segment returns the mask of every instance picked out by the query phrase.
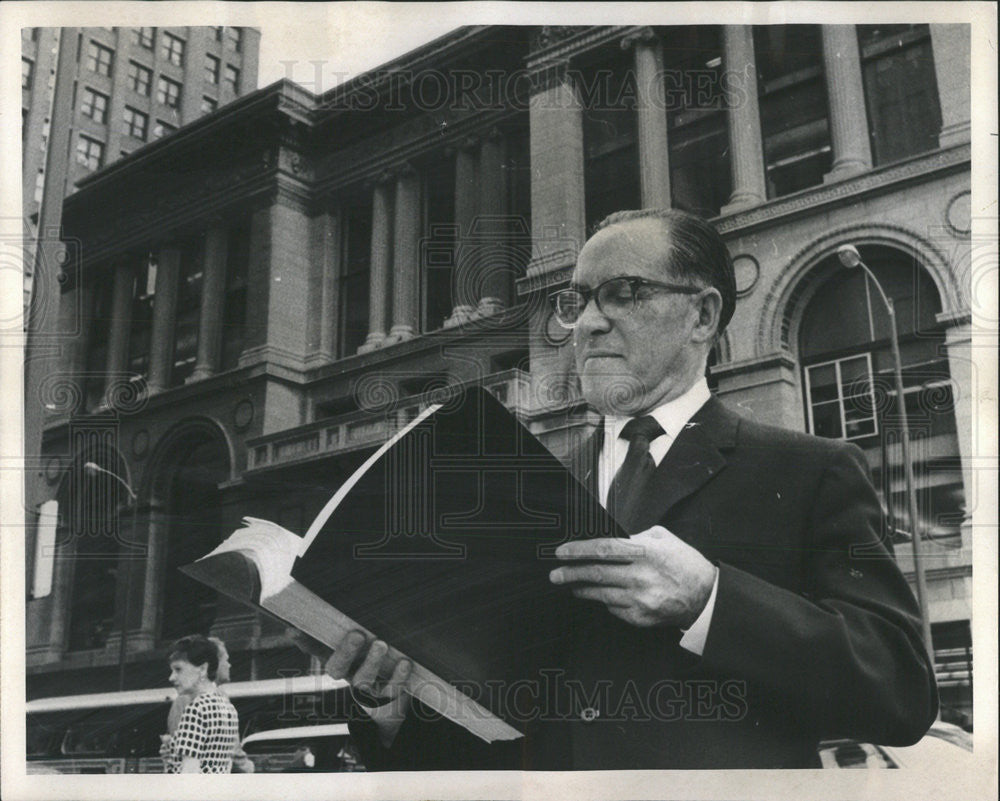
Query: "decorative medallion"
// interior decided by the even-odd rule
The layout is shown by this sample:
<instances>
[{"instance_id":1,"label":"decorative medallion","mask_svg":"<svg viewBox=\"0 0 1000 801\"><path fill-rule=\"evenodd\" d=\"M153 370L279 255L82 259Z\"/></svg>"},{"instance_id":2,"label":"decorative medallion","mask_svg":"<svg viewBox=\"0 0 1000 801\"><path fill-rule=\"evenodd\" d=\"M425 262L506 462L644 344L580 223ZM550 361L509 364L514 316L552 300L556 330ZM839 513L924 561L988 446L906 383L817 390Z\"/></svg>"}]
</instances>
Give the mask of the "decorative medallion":
<instances>
[{"instance_id":1,"label":"decorative medallion","mask_svg":"<svg viewBox=\"0 0 1000 801\"><path fill-rule=\"evenodd\" d=\"M958 235L965 237L971 233L971 193L968 189L953 196L947 207L945 215L948 226Z\"/></svg>"},{"instance_id":2,"label":"decorative medallion","mask_svg":"<svg viewBox=\"0 0 1000 801\"><path fill-rule=\"evenodd\" d=\"M132 442L132 452L135 457L141 459L147 454L149 446L149 433L147 429L140 429L133 435Z\"/></svg>"},{"instance_id":3,"label":"decorative medallion","mask_svg":"<svg viewBox=\"0 0 1000 801\"><path fill-rule=\"evenodd\" d=\"M737 296L742 297L750 293L755 286L759 278L760 268L756 259L752 256L748 254L742 254L737 256L733 259Z\"/></svg>"},{"instance_id":4,"label":"decorative medallion","mask_svg":"<svg viewBox=\"0 0 1000 801\"><path fill-rule=\"evenodd\" d=\"M239 430L243 430L247 428L253 420L254 416L254 406L251 398L245 398L236 404L233 411L233 419L235 427Z\"/></svg>"}]
</instances>

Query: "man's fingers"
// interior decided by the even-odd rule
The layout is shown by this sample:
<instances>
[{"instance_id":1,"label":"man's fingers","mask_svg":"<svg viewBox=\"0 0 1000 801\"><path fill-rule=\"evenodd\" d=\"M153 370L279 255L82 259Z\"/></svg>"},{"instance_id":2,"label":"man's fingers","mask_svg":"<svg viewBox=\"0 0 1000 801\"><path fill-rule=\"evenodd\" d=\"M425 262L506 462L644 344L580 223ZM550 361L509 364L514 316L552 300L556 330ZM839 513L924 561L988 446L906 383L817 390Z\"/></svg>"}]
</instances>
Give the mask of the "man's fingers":
<instances>
[{"instance_id":1,"label":"man's fingers","mask_svg":"<svg viewBox=\"0 0 1000 801\"><path fill-rule=\"evenodd\" d=\"M564 543L556 549L555 554L558 559L621 562L630 562L643 556L644 550L642 546L625 539L611 538L593 538L595 539L576 540Z\"/></svg>"},{"instance_id":2,"label":"man's fingers","mask_svg":"<svg viewBox=\"0 0 1000 801\"><path fill-rule=\"evenodd\" d=\"M351 684L357 688L374 694L379 675L379 670L388 651L388 646L384 641L375 640L369 648L361 665L351 679Z\"/></svg>"},{"instance_id":3,"label":"man's fingers","mask_svg":"<svg viewBox=\"0 0 1000 801\"><path fill-rule=\"evenodd\" d=\"M632 605L632 596L625 590L620 588L606 587L583 586L572 589L573 595L578 598L597 601L605 604L610 607L628 607Z\"/></svg>"},{"instance_id":4,"label":"man's fingers","mask_svg":"<svg viewBox=\"0 0 1000 801\"><path fill-rule=\"evenodd\" d=\"M408 659L400 659L394 668L391 676L386 684L379 694L386 697L394 698L400 695L405 689L412 671L412 665Z\"/></svg>"},{"instance_id":5,"label":"man's fingers","mask_svg":"<svg viewBox=\"0 0 1000 801\"><path fill-rule=\"evenodd\" d=\"M632 565L595 563L580 565L567 565L550 571L550 579L554 584L583 583L594 585L626 587L631 586L634 582L634 570Z\"/></svg>"},{"instance_id":6,"label":"man's fingers","mask_svg":"<svg viewBox=\"0 0 1000 801\"><path fill-rule=\"evenodd\" d=\"M325 670L332 678L341 679L347 677L366 642L366 636L361 631L352 631L345 636L325 664Z\"/></svg>"}]
</instances>

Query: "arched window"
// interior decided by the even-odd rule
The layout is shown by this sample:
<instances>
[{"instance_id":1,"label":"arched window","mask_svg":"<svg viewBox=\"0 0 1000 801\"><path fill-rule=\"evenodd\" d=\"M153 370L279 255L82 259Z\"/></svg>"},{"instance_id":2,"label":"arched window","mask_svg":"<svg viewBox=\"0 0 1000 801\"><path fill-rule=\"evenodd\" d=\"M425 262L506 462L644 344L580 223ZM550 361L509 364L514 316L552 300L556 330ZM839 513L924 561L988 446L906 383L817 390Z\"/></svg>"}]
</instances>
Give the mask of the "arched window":
<instances>
[{"instance_id":1,"label":"arched window","mask_svg":"<svg viewBox=\"0 0 1000 801\"><path fill-rule=\"evenodd\" d=\"M805 307L798 339L808 426L812 434L851 441L864 449L885 503L890 528L898 541L909 541L913 530L908 515L900 443L901 435L888 314L876 287L868 282L863 271L843 269L832 255L834 270ZM861 247L861 255L895 304L903 372L904 393L911 434L921 536L947 544L957 539L964 516L964 498L950 374L944 344L944 332L934 319L941 307L937 290L926 271L911 257L885 246Z\"/></svg>"},{"instance_id":2,"label":"arched window","mask_svg":"<svg viewBox=\"0 0 1000 801\"><path fill-rule=\"evenodd\" d=\"M228 477L228 456L222 443L199 432L186 437L176 445L174 451L179 457L174 465L166 496L168 523L166 558L160 635L163 640L170 640L196 633L206 635L214 621L217 607L217 592L181 573L178 568L204 556L231 532L222 530L219 484Z\"/></svg>"}]
</instances>

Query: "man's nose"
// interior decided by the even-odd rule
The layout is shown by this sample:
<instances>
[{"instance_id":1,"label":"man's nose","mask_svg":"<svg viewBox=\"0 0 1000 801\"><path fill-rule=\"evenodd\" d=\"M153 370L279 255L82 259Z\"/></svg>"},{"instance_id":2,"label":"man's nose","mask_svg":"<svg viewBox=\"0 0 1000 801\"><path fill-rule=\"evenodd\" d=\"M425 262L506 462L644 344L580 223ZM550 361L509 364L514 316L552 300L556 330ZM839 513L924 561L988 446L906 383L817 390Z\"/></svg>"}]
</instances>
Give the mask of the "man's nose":
<instances>
[{"instance_id":1,"label":"man's nose","mask_svg":"<svg viewBox=\"0 0 1000 801\"><path fill-rule=\"evenodd\" d=\"M592 297L588 301L581 312L576 325L575 332L578 339L584 339L592 334L605 332L609 330L611 324L607 317L599 310L596 299Z\"/></svg>"}]
</instances>

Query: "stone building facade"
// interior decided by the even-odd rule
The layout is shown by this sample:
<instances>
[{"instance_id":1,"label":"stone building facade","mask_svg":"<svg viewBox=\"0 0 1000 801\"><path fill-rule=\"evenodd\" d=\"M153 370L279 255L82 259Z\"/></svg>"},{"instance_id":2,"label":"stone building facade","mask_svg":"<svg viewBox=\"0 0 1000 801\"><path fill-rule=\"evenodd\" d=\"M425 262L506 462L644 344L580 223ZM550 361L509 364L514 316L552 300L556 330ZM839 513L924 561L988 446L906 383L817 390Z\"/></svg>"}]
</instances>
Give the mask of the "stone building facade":
<instances>
[{"instance_id":1,"label":"stone building facade","mask_svg":"<svg viewBox=\"0 0 1000 801\"><path fill-rule=\"evenodd\" d=\"M836 260L839 245L854 244L897 305L932 622L944 703L971 715L971 514L977 493L970 397L976 378L969 357L972 338L968 26L895 26L483 27L461 29L318 97L286 81L262 89L89 177L65 204L63 240L82 243L62 272L61 328L75 331L63 370L40 393L49 410L40 468L44 500L58 502L55 560L29 546L28 579L51 568L51 591L28 600L28 687L33 696L113 687L123 618L127 628L127 686L161 684L164 649L172 636L208 629L231 643L235 678L263 678L310 668L274 624L188 583L175 568L206 552L250 514L303 531L337 485L392 431L447 384L485 382L559 455L595 422L578 397L567 334L551 317L546 296L567 281L586 233L611 210L670 205L712 217L734 255L740 297L734 319L712 355L709 382L725 401L758 420L854 441L865 450L884 500L900 565L912 575L911 530L905 503L886 316L876 289ZM135 503L114 479L83 467L88 461L118 475L137 493Z\"/></svg>"}]
</instances>

